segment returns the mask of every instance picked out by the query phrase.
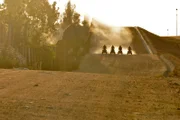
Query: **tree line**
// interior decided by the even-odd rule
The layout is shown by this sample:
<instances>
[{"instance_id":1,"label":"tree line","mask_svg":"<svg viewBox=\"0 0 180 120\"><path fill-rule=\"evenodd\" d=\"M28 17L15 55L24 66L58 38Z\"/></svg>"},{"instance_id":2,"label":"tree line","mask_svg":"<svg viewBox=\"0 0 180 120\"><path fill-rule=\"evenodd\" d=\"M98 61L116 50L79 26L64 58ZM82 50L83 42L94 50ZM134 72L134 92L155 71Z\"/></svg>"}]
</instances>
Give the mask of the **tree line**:
<instances>
[{"instance_id":1,"label":"tree line","mask_svg":"<svg viewBox=\"0 0 180 120\"><path fill-rule=\"evenodd\" d=\"M53 69L54 59L56 56L55 49L56 45L49 42L47 40L49 36L55 34L58 30L58 26L61 26L64 30L68 26L73 23L80 23L80 14L75 11L76 6L69 1L66 6L64 13L59 13L59 9L56 2L54 2L51 4L46 0L4 0L4 3L0 4L0 48L1 52L0 61L0 66L1 68L4 64L10 64L9 67L15 67L20 65L17 60L21 57L12 60L12 54L7 58L9 50L17 52L22 55L21 59L26 59L26 65L23 67L28 67L34 69L42 69L51 70ZM82 24L86 24L85 20ZM7 59L11 60L7 63ZM11 47L4 47L9 46Z\"/></svg>"}]
</instances>

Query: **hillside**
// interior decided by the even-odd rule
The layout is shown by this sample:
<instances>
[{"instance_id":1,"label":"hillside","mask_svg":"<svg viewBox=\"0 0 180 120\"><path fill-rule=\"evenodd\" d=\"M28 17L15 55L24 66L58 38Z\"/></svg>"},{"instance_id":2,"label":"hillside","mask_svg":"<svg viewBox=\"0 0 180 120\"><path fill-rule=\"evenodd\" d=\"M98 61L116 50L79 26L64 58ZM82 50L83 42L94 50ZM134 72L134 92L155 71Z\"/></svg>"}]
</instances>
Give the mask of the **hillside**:
<instances>
[{"instance_id":1,"label":"hillside","mask_svg":"<svg viewBox=\"0 0 180 120\"><path fill-rule=\"evenodd\" d=\"M152 46L156 49L158 54L171 54L179 58L180 58L180 49L177 43L177 40L179 43L178 39L174 38L166 37L161 37L146 30L142 28L139 28L141 31L145 39L149 39L152 44Z\"/></svg>"},{"instance_id":2,"label":"hillside","mask_svg":"<svg viewBox=\"0 0 180 120\"><path fill-rule=\"evenodd\" d=\"M180 36L161 36L161 37L166 39L172 41L179 43L180 43Z\"/></svg>"},{"instance_id":3,"label":"hillside","mask_svg":"<svg viewBox=\"0 0 180 120\"><path fill-rule=\"evenodd\" d=\"M142 28L139 28L144 38L145 39L146 39L148 43L151 47L152 48L153 48L155 54L162 55L172 63L175 67L174 71L173 72L174 75L176 76L180 76L180 39L179 41L178 37L162 37L154 34Z\"/></svg>"},{"instance_id":4,"label":"hillside","mask_svg":"<svg viewBox=\"0 0 180 120\"><path fill-rule=\"evenodd\" d=\"M145 54L135 55L112 55L88 54L90 55L86 55L85 57L82 61L78 70L76 70L80 72L93 73L110 74L123 75L132 76L130 75L137 76L160 76L166 73L166 68L163 63L159 60L158 56L154 55Z\"/></svg>"}]
</instances>

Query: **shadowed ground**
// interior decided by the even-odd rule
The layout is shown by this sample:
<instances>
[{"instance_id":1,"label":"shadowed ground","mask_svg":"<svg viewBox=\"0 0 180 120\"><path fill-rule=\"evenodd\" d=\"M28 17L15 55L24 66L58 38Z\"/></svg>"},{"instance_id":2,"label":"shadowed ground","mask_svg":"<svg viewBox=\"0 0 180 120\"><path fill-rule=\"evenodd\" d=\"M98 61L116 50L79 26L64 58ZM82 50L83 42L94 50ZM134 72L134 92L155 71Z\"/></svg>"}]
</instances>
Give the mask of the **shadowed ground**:
<instances>
[{"instance_id":1,"label":"shadowed ground","mask_svg":"<svg viewBox=\"0 0 180 120\"><path fill-rule=\"evenodd\" d=\"M156 76L163 75L166 70L166 68L164 65L159 59L157 55L144 54L138 55L108 55L88 54L90 55L86 55L82 61L78 71L81 72L100 73L105 73L123 75L147 75Z\"/></svg>"}]
</instances>

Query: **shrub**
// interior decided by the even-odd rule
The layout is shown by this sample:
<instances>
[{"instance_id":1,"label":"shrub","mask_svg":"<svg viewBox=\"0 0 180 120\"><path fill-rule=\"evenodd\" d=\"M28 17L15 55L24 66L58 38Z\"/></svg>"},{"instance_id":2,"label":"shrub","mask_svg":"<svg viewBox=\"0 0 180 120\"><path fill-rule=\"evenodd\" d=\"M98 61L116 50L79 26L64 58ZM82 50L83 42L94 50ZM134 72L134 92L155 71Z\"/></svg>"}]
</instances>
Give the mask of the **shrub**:
<instances>
[{"instance_id":1,"label":"shrub","mask_svg":"<svg viewBox=\"0 0 180 120\"><path fill-rule=\"evenodd\" d=\"M12 68L18 66L18 62L16 58L15 58L11 55L9 54L7 49L2 49L2 51L0 53L0 68Z\"/></svg>"}]
</instances>

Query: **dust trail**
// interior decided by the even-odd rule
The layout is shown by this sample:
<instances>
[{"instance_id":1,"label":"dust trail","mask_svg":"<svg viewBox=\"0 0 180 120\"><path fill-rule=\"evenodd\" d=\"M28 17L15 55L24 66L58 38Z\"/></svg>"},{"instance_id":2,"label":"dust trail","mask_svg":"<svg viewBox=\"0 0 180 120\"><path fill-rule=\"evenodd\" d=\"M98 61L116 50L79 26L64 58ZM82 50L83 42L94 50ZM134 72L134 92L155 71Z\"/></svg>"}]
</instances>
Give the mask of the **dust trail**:
<instances>
[{"instance_id":1,"label":"dust trail","mask_svg":"<svg viewBox=\"0 0 180 120\"><path fill-rule=\"evenodd\" d=\"M128 50L126 49L131 45L133 37L133 36L128 28L124 27L113 27L107 26L92 20L92 22L94 26L92 30L94 34L94 35L92 39L92 46L91 53L100 54L102 50L102 46L104 45L108 46L107 47L108 52L110 52L110 48L113 44L115 47L115 51L118 52L118 46L121 45L123 49L123 53L126 54ZM137 52L133 51L132 50L133 54L137 54L135 53Z\"/></svg>"}]
</instances>

